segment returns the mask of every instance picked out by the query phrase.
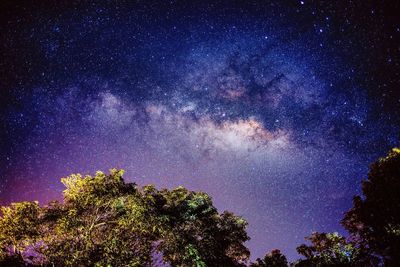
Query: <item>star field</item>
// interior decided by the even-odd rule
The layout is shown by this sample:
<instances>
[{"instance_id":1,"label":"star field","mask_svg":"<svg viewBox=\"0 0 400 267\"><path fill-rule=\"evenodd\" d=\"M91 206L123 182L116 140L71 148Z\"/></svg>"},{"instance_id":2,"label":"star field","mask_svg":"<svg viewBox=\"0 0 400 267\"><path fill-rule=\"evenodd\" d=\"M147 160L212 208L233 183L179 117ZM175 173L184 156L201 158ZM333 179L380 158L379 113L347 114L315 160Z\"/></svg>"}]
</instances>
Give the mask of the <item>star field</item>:
<instances>
[{"instance_id":1,"label":"star field","mask_svg":"<svg viewBox=\"0 0 400 267\"><path fill-rule=\"evenodd\" d=\"M190 189L210 193L218 209L232 211L248 220L250 240L248 244L254 258L263 256L268 249L279 248L291 258L297 258L295 249L311 231L343 231L339 224L344 212L350 207L352 198L360 189L360 182L366 175L369 163L399 144L400 114L400 22L396 19L400 8L398 3L387 1L376 3L372 1L331 3L304 1L153 1L86 3L72 1L67 4L47 2L33 3L5 1L0 9L0 88L0 170L0 204L37 199L42 203L61 196L62 186L59 179L72 173L91 173L116 167L126 170L126 179L142 185L151 183L157 186L170 188L182 185Z\"/></svg>"}]
</instances>

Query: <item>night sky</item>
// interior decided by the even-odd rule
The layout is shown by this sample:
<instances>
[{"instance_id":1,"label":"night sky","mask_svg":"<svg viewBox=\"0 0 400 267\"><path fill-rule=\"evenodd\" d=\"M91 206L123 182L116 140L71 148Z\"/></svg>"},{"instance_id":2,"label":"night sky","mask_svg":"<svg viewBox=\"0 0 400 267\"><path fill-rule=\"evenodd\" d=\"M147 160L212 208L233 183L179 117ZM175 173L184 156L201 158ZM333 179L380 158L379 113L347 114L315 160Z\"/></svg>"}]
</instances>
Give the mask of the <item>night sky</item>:
<instances>
[{"instance_id":1,"label":"night sky","mask_svg":"<svg viewBox=\"0 0 400 267\"><path fill-rule=\"evenodd\" d=\"M311 231L343 231L339 224L344 212L350 208L352 197L360 191L360 181L366 176L369 164L399 143L400 117L400 38L400 1L330 1L315 3L305 1L131 1L104 1L97 3L66 1L1 1L0 12L0 204L8 204L13 201L38 200L43 204L54 198L60 199L63 187L59 179L73 173L92 174L97 170L105 171L114 167L126 169L126 181L172 188L182 185L190 189L210 193L219 211L230 210L248 220L251 239L247 244L255 258L274 248L280 249L292 259L297 258L295 249Z\"/></svg>"}]
</instances>

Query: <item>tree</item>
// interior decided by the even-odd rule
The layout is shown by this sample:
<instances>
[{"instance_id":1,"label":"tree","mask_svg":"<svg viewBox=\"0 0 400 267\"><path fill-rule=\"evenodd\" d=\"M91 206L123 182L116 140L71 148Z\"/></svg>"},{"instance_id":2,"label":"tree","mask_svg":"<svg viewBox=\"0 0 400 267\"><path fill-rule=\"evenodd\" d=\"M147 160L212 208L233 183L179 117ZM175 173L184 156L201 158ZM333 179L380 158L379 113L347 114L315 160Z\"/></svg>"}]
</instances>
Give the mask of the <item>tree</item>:
<instances>
[{"instance_id":1,"label":"tree","mask_svg":"<svg viewBox=\"0 0 400 267\"><path fill-rule=\"evenodd\" d=\"M382 258L386 266L397 266L400 261L400 148L395 148L384 158L380 159L371 165L367 180L362 182L362 190L363 196L356 196L353 201L353 206L346 214L342 222L344 226L350 233L353 239L360 244L370 257Z\"/></svg>"},{"instance_id":2,"label":"tree","mask_svg":"<svg viewBox=\"0 0 400 267\"><path fill-rule=\"evenodd\" d=\"M1 207L0 232L0 262L4 265L7 263L20 264L24 262L31 263L30 255L26 253L30 247L38 241L39 237L39 214L40 208L37 202L21 202L19 203L13 203L8 207Z\"/></svg>"},{"instance_id":3,"label":"tree","mask_svg":"<svg viewBox=\"0 0 400 267\"><path fill-rule=\"evenodd\" d=\"M64 204L49 207L45 214L53 214L44 221L49 226L42 235L44 240L48 247L45 253L48 257L49 261L61 266L65 265L72 266L88 266L127 265L132 266L150 263L151 257L152 243L157 240L153 230L153 215L143 202L137 189L133 184L125 184L122 177L124 171L116 170L110 170L110 176L98 171L94 177L77 175L72 175L61 180L66 187L64 191Z\"/></svg>"},{"instance_id":4,"label":"tree","mask_svg":"<svg viewBox=\"0 0 400 267\"><path fill-rule=\"evenodd\" d=\"M275 249L265 255L263 259L257 258L256 262L250 264L250 267L287 267L288 263L286 257L277 249Z\"/></svg>"},{"instance_id":5,"label":"tree","mask_svg":"<svg viewBox=\"0 0 400 267\"><path fill-rule=\"evenodd\" d=\"M150 184L141 188L132 183L125 183L122 170L111 169L108 175L98 171L94 176L74 174L61 179L66 188L63 192L64 199L62 203L55 201L41 207L38 202L25 202L15 203L0 208L0 266L150 266L155 265L157 255L170 266L223 267L246 266L249 256L249 250L243 245L249 238L246 232L247 223L244 219L229 212L219 213L206 193L189 191L181 186L172 190L163 189L159 190ZM400 149L393 149L387 156L372 164L367 179L362 184L363 196L355 196L353 206L346 214L342 223L351 235L347 239L337 233L314 233L306 238L311 244L302 244L296 249L303 258L289 265L294 267L351 266L396 266L400 259ZM286 258L279 250L274 250L249 265L253 267L281 267L288 266Z\"/></svg>"},{"instance_id":6,"label":"tree","mask_svg":"<svg viewBox=\"0 0 400 267\"><path fill-rule=\"evenodd\" d=\"M309 267L337 266L337 267L358 266L356 265L358 254L358 250L352 243L348 243L345 238L337 233L320 233L316 232L305 239L310 241L312 245L307 245L303 244L297 247L297 252L305 258L296 262L293 266L300 267L306 266Z\"/></svg>"},{"instance_id":7,"label":"tree","mask_svg":"<svg viewBox=\"0 0 400 267\"><path fill-rule=\"evenodd\" d=\"M13 204L9 207L3 207L0 219L0 259L5 264L12 262L13 266L35 265L76 266L150 266L155 262L154 255L160 253L164 262L174 266L243 266L249 256L249 252L243 243L249 239L245 230L247 225L245 220L229 212L219 213L213 205L211 198L206 193L190 191L182 187L171 190L158 190L153 186L138 188L135 184L123 182L123 171L112 169L108 175L98 171L94 177L75 174L61 180L65 186L63 203L53 202L41 208L37 202L23 202Z\"/></svg>"},{"instance_id":8,"label":"tree","mask_svg":"<svg viewBox=\"0 0 400 267\"><path fill-rule=\"evenodd\" d=\"M213 205L210 197L205 193L189 191L183 187L179 187L171 191L165 189L158 192L152 185L144 188L144 197L149 200L156 209L156 213L161 215L161 219L160 228L164 236L160 242L159 247L163 254L167 262L174 266L242 266L249 256L249 250L242 244L249 239L245 230L247 223L244 219L236 216L229 212L225 212L219 214Z\"/></svg>"}]
</instances>

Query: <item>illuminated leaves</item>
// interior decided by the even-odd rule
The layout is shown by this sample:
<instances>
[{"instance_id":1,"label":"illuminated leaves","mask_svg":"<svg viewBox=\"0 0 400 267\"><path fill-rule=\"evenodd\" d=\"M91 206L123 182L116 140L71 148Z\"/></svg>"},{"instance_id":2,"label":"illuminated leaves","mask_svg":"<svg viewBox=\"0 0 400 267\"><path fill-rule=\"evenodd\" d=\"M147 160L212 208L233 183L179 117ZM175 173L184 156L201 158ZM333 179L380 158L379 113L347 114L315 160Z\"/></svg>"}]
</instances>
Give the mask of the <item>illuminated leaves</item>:
<instances>
[{"instance_id":1,"label":"illuminated leaves","mask_svg":"<svg viewBox=\"0 0 400 267\"><path fill-rule=\"evenodd\" d=\"M46 264L58 266L143 266L152 264L155 255L159 252L164 262L177 266L242 266L250 254L243 244L249 239L245 230L247 223L241 218L227 212L219 214L213 205L210 197L204 193L193 192L181 187L171 190L157 190L152 184L139 189L133 184L123 182L123 170L112 169L108 175L98 171L94 176L74 174L62 179L64 186L64 203L52 202L41 208L37 202L24 202L13 204L9 207L3 207L0 222L0 234L1 260L17 260L13 265L23 265L27 263L35 265ZM34 253L29 259L25 257L26 251L33 249Z\"/></svg>"}]
</instances>

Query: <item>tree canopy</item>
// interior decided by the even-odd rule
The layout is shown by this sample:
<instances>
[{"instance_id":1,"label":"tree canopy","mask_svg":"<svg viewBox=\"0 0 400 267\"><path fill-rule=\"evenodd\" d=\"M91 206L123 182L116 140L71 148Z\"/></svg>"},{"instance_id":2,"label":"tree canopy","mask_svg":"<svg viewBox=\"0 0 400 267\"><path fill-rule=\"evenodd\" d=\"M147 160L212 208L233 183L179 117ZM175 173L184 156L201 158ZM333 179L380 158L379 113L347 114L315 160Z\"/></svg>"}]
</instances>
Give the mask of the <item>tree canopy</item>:
<instances>
[{"instance_id":1,"label":"tree canopy","mask_svg":"<svg viewBox=\"0 0 400 267\"><path fill-rule=\"evenodd\" d=\"M63 203L53 202L41 208L37 202L28 202L14 203L7 207L3 207L0 222L0 260L6 263L38 265L73 266L153 266L157 260L157 255L161 255L161 260L173 266L242 266L249 256L249 252L243 243L249 239L246 231L247 221L229 212L218 213L209 196L204 193L190 191L182 187L171 190L158 190L153 186L138 187L134 184L123 182L123 171L112 169L108 175L98 171L95 176L82 176L78 174L63 178L62 182L65 186Z\"/></svg>"},{"instance_id":2,"label":"tree canopy","mask_svg":"<svg viewBox=\"0 0 400 267\"><path fill-rule=\"evenodd\" d=\"M241 217L227 211L219 213L206 193L189 191L183 187L158 190L152 184L142 187L123 181L123 170L111 169L109 175L99 171L94 176L74 174L60 180L65 186L63 193L63 202L53 201L42 207L38 202L21 202L1 207L0 226L0 266L161 266L166 263L167 266L224 267L248 266L250 253L244 244L249 238L246 232L247 222ZM353 207L346 213L342 223L349 233L348 239L337 233L322 233L316 232L307 237L308 243L300 245L297 249L302 258L289 264L285 256L277 249L273 250L249 265L253 267L308 267L397 266L400 261L400 149L393 149L387 156L372 164L367 179L362 182L362 195L354 198Z\"/></svg>"},{"instance_id":3,"label":"tree canopy","mask_svg":"<svg viewBox=\"0 0 400 267\"><path fill-rule=\"evenodd\" d=\"M263 259L257 258L256 262L250 264L250 267L284 267L288 266L288 263L285 255L282 254L280 250L276 249L275 249L265 255Z\"/></svg>"},{"instance_id":4,"label":"tree canopy","mask_svg":"<svg viewBox=\"0 0 400 267\"><path fill-rule=\"evenodd\" d=\"M346 214L342 222L344 226L350 233L353 240L358 243L363 249L364 253L375 259L383 258L386 266L397 266L400 262L400 148L395 148L385 157L372 164L368 175L368 179L362 182L362 196L356 196L353 201L353 206Z\"/></svg>"},{"instance_id":5,"label":"tree canopy","mask_svg":"<svg viewBox=\"0 0 400 267\"><path fill-rule=\"evenodd\" d=\"M296 262L293 266L299 267L308 266L317 267L330 266L334 267L345 266L355 266L354 263L359 259L357 259L359 252L355 245L346 241L344 237L337 233L320 233L316 232L305 238L312 243L309 245L303 244L297 247L297 252L305 258Z\"/></svg>"}]
</instances>

